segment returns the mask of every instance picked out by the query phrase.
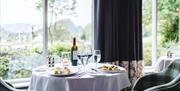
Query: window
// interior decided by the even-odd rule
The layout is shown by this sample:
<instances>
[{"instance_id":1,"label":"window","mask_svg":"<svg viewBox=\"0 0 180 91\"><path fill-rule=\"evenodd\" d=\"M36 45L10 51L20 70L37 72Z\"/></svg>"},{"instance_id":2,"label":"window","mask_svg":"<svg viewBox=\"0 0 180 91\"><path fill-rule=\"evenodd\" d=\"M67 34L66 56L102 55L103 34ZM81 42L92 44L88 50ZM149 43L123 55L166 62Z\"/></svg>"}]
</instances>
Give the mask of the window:
<instances>
[{"instance_id":1,"label":"window","mask_svg":"<svg viewBox=\"0 0 180 91\"><path fill-rule=\"evenodd\" d=\"M143 20L142 18L143 22L143 27L142 25L143 29L142 27L143 31L143 46L144 60L145 66L151 66L152 64L152 60L151 62L152 58L152 0L143 0L143 10L142 8L143 12L142 10L143 16Z\"/></svg>"},{"instance_id":2,"label":"window","mask_svg":"<svg viewBox=\"0 0 180 91\"><path fill-rule=\"evenodd\" d=\"M42 41L45 35L44 33L43 22L43 1L45 0L0 0L0 72L1 70L0 77L5 78L3 79L8 79L27 78L31 76L32 69L41 65L45 65L47 60L43 60L43 46L46 44ZM80 48L85 45L91 48L92 44L91 40L92 31L91 24L92 26L91 15L92 5L91 0L48 0L48 6L48 22L46 22L48 25L48 41L44 41L48 44L48 55L52 55L56 58L55 61L60 62L61 52L69 52L72 45L72 37L77 37L77 44Z\"/></svg>"},{"instance_id":3,"label":"window","mask_svg":"<svg viewBox=\"0 0 180 91\"><path fill-rule=\"evenodd\" d=\"M170 52L175 53L178 48L178 46L180 46L178 42L179 40L179 13L180 15L179 10L179 4L180 6L179 0L165 0L163 1L159 0L158 3L157 10L158 14L158 18L157 20L158 24L157 29L158 29L157 34L158 32L157 39L158 47L157 54L158 58L160 56L166 56L168 51L172 51Z\"/></svg>"},{"instance_id":4,"label":"window","mask_svg":"<svg viewBox=\"0 0 180 91\"><path fill-rule=\"evenodd\" d=\"M42 49L42 21L42 12L36 10L35 7L36 0L1 0L0 3L0 31L0 73L1 71L0 76L4 78L5 79L10 79L25 78L30 76L32 68L43 64L42 60L40 59L42 58L41 54L37 48Z\"/></svg>"},{"instance_id":5,"label":"window","mask_svg":"<svg viewBox=\"0 0 180 91\"><path fill-rule=\"evenodd\" d=\"M179 0L156 0L143 0L143 42L145 66L152 66L153 64L152 65L153 61L155 64L159 56L166 56L168 51L170 51L176 55L179 51L179 49L178 47L180 46L179 35L180 31L179 26L180 11L179 10L180 6L179 4ZM152 44L152 42L154 43L156 44ZM154 52L151 50L155 50ZM155 57L157 58L152 58ZM156 3L158 4L155 4ZM155 12L152 12L153 11ZM156 32L153 32L154 31ZM154 59L156 60L153 60Z\"/></svg>"},{"instance_id":6,"label":"window","mask_svg":"<svg viewBox=\"0 0 180 91\"><path fill-rule=\"evenodd\" d=\"M92 43L91 38L92 33L91 30L91 12L92 8L91 4L92 0L58 0L54 2L55 1L51 0L48 2L48 16L49 25L48 33L49 31L48 38L48 45L50 49L49 52L50 54L57 55L60 57L61 53L61 51L57 51L57 50L64 49L63 51L70 51L70 49L72 45L73 37L76 37L77 43L79 50L82 48L81 46L87 45L85 46L91 48L92 45L90 44Z\"/></svg>"}]
</instances>

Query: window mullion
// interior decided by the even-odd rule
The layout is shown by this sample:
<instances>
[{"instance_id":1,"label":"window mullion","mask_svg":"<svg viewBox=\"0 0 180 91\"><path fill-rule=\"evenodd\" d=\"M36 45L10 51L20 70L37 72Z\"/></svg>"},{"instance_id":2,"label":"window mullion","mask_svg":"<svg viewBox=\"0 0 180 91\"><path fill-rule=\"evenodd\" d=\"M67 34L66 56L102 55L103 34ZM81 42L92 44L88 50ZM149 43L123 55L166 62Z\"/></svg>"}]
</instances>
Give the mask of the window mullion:
<instances>
[{"instance_id":1,"label":"window mullion","mask_svg":"<svg viewBox=\"0 0 180 91\"><path fill-rule=\"evenodd\" d=\"M152 0L152 66L154 66L157 59L157 0Z\"/></svg>"},{"instance_id":2,"label":"window mullion","mask_svg":"<svg viewBox=\"0 0 180 91\"><path fill-rule=\"evenodd\" d=\"M44 0L43 3L43 55L45 61L46 59L46 58L48 55L48 0Z\"/></svg>"}]
</instances>

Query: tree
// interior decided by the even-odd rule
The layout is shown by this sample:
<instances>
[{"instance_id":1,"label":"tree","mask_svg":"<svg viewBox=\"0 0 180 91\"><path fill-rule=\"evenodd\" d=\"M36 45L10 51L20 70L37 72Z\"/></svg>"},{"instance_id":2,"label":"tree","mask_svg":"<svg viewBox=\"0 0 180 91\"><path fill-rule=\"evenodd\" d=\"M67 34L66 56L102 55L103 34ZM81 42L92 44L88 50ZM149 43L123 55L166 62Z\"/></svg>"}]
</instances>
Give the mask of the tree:
<instances>
[{"instance_id":1,"label":"tree","mask_svg":"<svg viewBox=\"0 0 180 91\"><path fill-rule=\"evenodd\" d=\"M54 38L52 32L52 31L56 30L57 27L56 26L57 22L56 22L60 17L64 15L68 15L75 16L76 14L75 10L76 8L76 2L77 4L76 0L48 0L48 13L50 16L50 22L48 32L49 30L49 35L51 43L52 45L53 43ZM43 7L43 0L38 0L36 4L36 7L37 9L42 11Z\"/></svg>"},{"instance_id":2,"label":"tree","mask_svg":"<svg viewBox=\"0 0 180 91\"><path fill-rule=\"evenodd\" d=\"M179 38L179 12L180 14L179 10L180 6L179 8L180 0L158 0L158 19L159 17L158 22L159 22L158 25L159 23L158 27L159 25L158 29L162 36L161 43L163 47L169 47L167 46L166 46L169 42L176 43L178 42Z\"/></svg>"},{"instance_id":3,"label":"tree","mask_svg":"<svg viewBox=\"0 0 180 91\"><path fill-rule=\"evenodd\" d=\"M152 4L151 6L152 1L150 0L143 0L143 6L142 10L143 16L142 20L143 24L142 22L143 26L143 36L145 37L149 37L151 34L151 22L152 18L151 20L152 16Z\"/></svg>"},{"instance_id":4,"label":"tree","mask_svg":"<svg viewBox=\"0 0 180 91\"><path fill-rule=\"evenodd\" d=\"M69 37L70 31L68 29L69 25L66 23L69 22L65 19L61 19L63 20L56 21L56 25L54 25L51 26L50 29L50 31L54 31L52 32L53 36L53 39L56 41L61 40L59 39L63 40L70 39L70 35ZM54 28L52 28L51 27L53 27L54 27L55 26L55 30Z\"/></svg>"},{"instance_id":5,"label":"tree","mask_svg":"<svg viewBox=\"0 0 180 91\"><path fill-rule=\"evenodd\" d=\"M178 25L179 21L179 15L180 11L179 8L180 10L179 3L180 5L180 0L157 0L158 2L157 6L158 18L157 23L158 21L158 32L162 38L161 39L161 44L163 47L167 47L166 45L170 42L177 43L178 41L179 33L178 35L179 27ZM145 3L143 5L143 27L145 28L144 33L150 33L151 31L151 19L152 13L151 0L144 0Z\"/></svg>"},{"instance_id":6,"label":"tree","mask_svg":"<svg viewBox=\"0 0 180 91\"><path fill-rule=\"evenodd\" d=\"M0 77L7 78L7 74L9 69L8 67L9 65L9 61L8 57L4 57L6 56L2 57L4 56L0 57Z\"/></svg>"},{"instance_id":7,"label":"tree","mask_svg":"<svg viewBox=\"0 0 180 91\"><path fill-rule=\"evenodd\" d=\"M179 17L178 19L179 8L180 0L157 0L158 2L157 7L157 11L158 17L157 15L158 31L157 29L158 34L158 38L162 38L160 40L160 46L158 46L157 54L158 56L162 53L166 52L168 47L173 45L177 43L179 34L178 33L179 28L178 25ZM151 63L151 49L152 45L151 40L151 34L152 28L151 30L152 22L152 0L143 0L143 9L142 7L143 16L142 21L143 19L143 31L144 45L143 43L144 49L144 55L145 65L150 65ZM163 50L164 49L166 50Z\"/></svg>"},{"instance_id":8,"label":"tree","mask_svg":"<svg viewBox=\"0 0 180 91\"><path fill-rule=\"evenodd\" d=\"M81 35L81 39L84 40L91 40L91 31L92 33L91 28L91 24L90 23L86 25L83 29Z\"/></svg>"}]
</instances>

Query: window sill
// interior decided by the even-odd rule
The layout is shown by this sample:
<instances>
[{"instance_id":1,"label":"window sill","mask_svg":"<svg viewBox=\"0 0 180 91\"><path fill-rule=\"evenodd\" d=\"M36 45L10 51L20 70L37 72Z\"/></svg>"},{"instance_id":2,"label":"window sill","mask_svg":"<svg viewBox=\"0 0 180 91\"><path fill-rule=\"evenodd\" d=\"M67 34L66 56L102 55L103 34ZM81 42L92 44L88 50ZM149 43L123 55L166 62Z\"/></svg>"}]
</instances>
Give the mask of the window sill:
<instances>
[{"instance_id":1,"label":"window sill","mask_svg":"<svg viewBox=\"0 0 180 91\"><path fill-rule=\"evenodd\" d=\"M155 67L153 66L145 66L144 68L143 75L150 74L151 73L155 73Z\"/></svg>"},{"instance_id":2,"label":"window sill","mask_svg":"<svg viewBox=\"0 0 180 91\"><path fill-rule=\"evenodd\" d=\"M11 84L16 88L21 88L19 89L24 88L28 88L28 87L30 83L30 78L24 78L20 79L16 79L4 80Z\"/></svg>"}]
</instances>

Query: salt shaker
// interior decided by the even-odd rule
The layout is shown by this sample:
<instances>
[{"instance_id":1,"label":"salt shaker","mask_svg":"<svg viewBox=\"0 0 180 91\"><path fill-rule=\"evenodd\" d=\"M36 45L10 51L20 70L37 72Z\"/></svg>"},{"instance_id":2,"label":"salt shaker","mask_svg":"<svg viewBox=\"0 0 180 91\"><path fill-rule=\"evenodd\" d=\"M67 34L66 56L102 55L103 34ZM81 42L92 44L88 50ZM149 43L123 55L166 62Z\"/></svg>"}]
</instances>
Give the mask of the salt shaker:
<instances>
[{"instance_id":1,"label":"salt shaker","mask_svg":"<svg viewBox=\"0 0 180 91\"><path fill-rule=\"evenodd\" d=\"M52 62L51 61L51 56L48 56L47 59L47 66L50 67L51 67Z\"/></svg>"}]
</instances>

